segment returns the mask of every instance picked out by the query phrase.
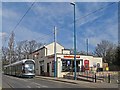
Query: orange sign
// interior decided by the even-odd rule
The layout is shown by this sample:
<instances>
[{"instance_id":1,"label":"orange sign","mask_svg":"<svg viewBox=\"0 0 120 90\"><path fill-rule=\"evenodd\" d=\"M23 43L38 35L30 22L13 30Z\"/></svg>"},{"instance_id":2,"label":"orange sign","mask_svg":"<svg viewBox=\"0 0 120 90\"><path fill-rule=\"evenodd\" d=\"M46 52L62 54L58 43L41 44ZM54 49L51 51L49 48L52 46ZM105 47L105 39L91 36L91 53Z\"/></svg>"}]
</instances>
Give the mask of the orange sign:
<instances>
[{"instance_id":1,"label":"orange sign","mask_svg":"<svg viewBox=\"0 0 120 90\"><path fill-rule=\"evenodd\" d=\"M66 58L74 58L74 56L69 56L71 55L67 56L69 55L63 57ZM80 56L76 56L76 58L80 58Z\"/></svg>"}]
</instances>

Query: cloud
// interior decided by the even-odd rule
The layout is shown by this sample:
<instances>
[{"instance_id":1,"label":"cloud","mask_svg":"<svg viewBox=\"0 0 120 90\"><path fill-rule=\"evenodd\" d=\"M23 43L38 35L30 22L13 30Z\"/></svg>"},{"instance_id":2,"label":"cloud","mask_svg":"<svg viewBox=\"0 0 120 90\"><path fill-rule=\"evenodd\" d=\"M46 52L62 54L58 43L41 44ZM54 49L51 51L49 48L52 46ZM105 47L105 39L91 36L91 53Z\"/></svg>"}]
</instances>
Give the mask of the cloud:
<instances>
[{"instance_id":1,"label":"cloud","mask_svg":"<svg viewBox=\"0 0 120 90\"><path fill-rule=\"evenodd\" d=\"M2 11L2 16L3 18L12 19L16 19L14 18L19 17L19 13L12 10L8 8L3 8Z\"/></svg>"},{"instance_id":2,"label":"cloud","mask_svg":"<svg viewBox=\"0 0 120 90\"><path fill-rule=\"evenodd\" d=\"M79 41L77 45L79 46L78 48L78 50L80 46L81 47L80 50L84 50L85 52L86 48L85 39L87 39L88 37L89 41L90 51L93 51L97 44L101 42L101 40L107 40L116 44L118 43L118 23L117 18L118 20L118 15L117 10L114 10L114 12L110 13L109 9L110 10L111 10L110 8L108 9L102 10L102 12L100 12L97 14L92 15L84 20L83 21L81 24L77 24L78 29L77 32L82 34L80 36L79 34L77 40ZM97 4L95 5L96 7L97 5ZM92 7L96 8L94 6Z\"/></svg>"},{"instance_id":3,"label":"cloud","mask_svg":"<svg viewBox=\"0 0 120 90\"><path fill-rule=\"evenodd\" d=\"M113 20L116 20L114 19L118 17L116 17L112 17L110 21L108 18L108 20L102 21L105 23L102 23L102 24L95 27L96 26L92 26L88 28L87 28L83 34L84 34L84 37L88 38L90 42L89 44L95 47L98 43L100 43L101 40L108 40L109 41L117 44L118 38L118 23ZM108 23L109 20L110 22Z\"/></svg>"},{"instance_id":4,"label":"cloud","mask_svg":"<svg viewBox=\"0 0 120 90\"><path fill-rule=\"evenodd\" d=\"M15 37L17 41L24 40L29 39L27 40L37 39L38 41L47 43L53 41L53 35L48 34L44 34L47 33L52 32L53 26L57 26L59 35L58 36L58 42L59 42L63 45L68 48L72 48L73 46L73 6L71 6L69 2L61 3L45 3L41 2L37 3L37 1L35 4L19 26L15 32ZM76 23L77 35L77 48L80 50L86 50L85 41L88 37L89 39L89 44L94 47L95 47L97 43L99 43L102 39L113 40L115 41L116 37L117 30L116 21L113 19L117 19L115 15L111 15L111 18L108 10L101 10L103 11L96 14L91 15L81 20ZM15 7L13 8L14 7L6 9L5 10L3 16L5 18L3 22L4 25L4 29L2 29L6 32L10 32L8 30L14 26L16 25L16 21L20 19L21 15L25 14L23 13L22 12L23 8L19 10L21 10L21 12L18 12L18 9ZM93 2L89 3L76 3L76 19L81 17L87 14L92 11L96 10L96 9L108 4L109 3L96 3L98 2L92 3ZM26 7L31 5L31 3L26 3L27 6ZM16 8L17 11L13 11L14 8ZM105 14L104 16L105 13L107 17L104 18ZM5 15L9 15L10 12L10 16L7 16ZM111 10L111 9L112 8L108 9Z\"/></svg>"},{"instance_id":5,"label":"cloud","mask_svg":"<svg viewBox=\"0 0 120 90\"><path fill-rule=\"evenodd\" d=\"M54 3L56 2L52 3L53 2L49 3L36 3L34 7L32 9L34 12L38 17L38 18L44 22L48 22L48 24L52 25L50 26L54 25L59 26L57 27L62 26L67 23L71 23L72 20L73 22L73 7L69 4L71 3Z\"/></svg>"},{"instance_id":6,"label":"cloud","mask_svg":"<svg viewBox=\"0 0 120 90\"><path fill-rule=\"evenodd\" d=\"M0 43L1 43L0 48L2 46L2 42L3 43L6 41L7 33L3 32L0 32L0 38L1 42Z\"/></svg>"},{"instance_id":7,"label":"cloud","mask_svg":"<svg viewBox=\"0 0 120 90\"><path fill-rule=\"evenodd\" d=\"M28 29L25 27L20 27L18 28L19 30L18 29L16 33L15 31L15 36L16 42L26 40L35 40L41 42L48 43L50 41L51 37L52 36L41 33L38 33L29 29Z\"/></svg>"},{"instance_id":8,"label":"cloud","mask_svg":"<svg viewBox=\"0 0 120 90\"><path fill-rule=\"evenodd\" d=\"M3 32L0 32L0 37L4 37L8 34L7 33Z\"/></svg>"},{"instance_id":9,"label":"cloud","mask_svg":"<svg viewBox=\"0 0 120 90\"><path fill-rule=\"evenodd\" d=\"M2 40L2 41L6 39L7 33L4 32L0 32L0 37Z\"/></svg>"}]
</instances>

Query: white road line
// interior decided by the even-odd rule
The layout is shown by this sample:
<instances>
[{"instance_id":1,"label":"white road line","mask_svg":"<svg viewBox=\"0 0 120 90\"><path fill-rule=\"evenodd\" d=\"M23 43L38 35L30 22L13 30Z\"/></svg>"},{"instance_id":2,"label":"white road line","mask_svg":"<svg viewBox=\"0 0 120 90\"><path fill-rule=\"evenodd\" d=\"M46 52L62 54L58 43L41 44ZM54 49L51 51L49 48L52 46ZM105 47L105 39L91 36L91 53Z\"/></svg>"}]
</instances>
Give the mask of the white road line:
<instances>
[{"instance_id":1,"label":"white road line","mask_svg":"<svg viewBox=\"0 0 120 90\"><path fill-rule=\"evenodd\" d=\"M22 79L17 77L10 76L6 76L12 79L22 80L23 81L27 82L27 80L26 79Z\"/></svg>"},{"instance_id":2,"label":"white road line","mask_svg":"<svg viewBox=\"0 0 120 90\"><path fill-rule=\"evenodd\" d=\"M42 85L34 82L32 82L33 84L40 85L40 86Z\"/></svg>"},{"instance_id":3,"label":"white road line","mask_svg":"<svg viewBox=\"0 0 120 90\"><path fill-rule=\"evenodd\" d=\"M47 86L41 85L43 86L41 87L49 87Z\"/></svg>"},{"instance_id":4,"label":"white road line","mask_svg":"<svg viewBox=\"0 0 120 90\"><path fill-rule=\"evenodd\" d=\"M32 83L42 87L47 87L49 86L42 85L38 83L32 82Z\"/></svg>"},{"instance_id":5,"label":"white road line","mask_svg":"<svg viewBox=\"0 0 120 90\"><path fill-rule=\"evenodd\" d=\"M42 88L40 86L36 86L38 88Z\"/></svg>"},{"instance_id":6,"label":"white road line","mask_svg":"<svg viewBox=\"0 0 120 90\"><path fill-rule=\"evenodd\" d=\"M30 88L32 87L28 86L26 87Z\"/></svg>"}]
</instances>

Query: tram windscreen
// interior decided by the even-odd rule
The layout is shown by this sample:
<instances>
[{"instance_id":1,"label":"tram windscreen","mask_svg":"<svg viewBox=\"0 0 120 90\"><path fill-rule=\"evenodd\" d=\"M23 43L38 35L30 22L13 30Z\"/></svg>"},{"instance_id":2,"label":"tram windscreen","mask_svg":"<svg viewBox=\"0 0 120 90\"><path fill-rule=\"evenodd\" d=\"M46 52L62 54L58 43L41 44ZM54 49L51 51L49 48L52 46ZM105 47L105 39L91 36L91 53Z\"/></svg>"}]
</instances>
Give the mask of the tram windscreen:
<instances>
[{"instance_id":1,"label":"tram windscreen","mask_svg":"<svg viewBox=\"0 0 120 90\"><path fill-rule=\"evenodd\" d=\"M25 71L28 71L33 73L34 71L34 62L30 61L26 61L25 64Z\"/></svg>"}]
</instances>

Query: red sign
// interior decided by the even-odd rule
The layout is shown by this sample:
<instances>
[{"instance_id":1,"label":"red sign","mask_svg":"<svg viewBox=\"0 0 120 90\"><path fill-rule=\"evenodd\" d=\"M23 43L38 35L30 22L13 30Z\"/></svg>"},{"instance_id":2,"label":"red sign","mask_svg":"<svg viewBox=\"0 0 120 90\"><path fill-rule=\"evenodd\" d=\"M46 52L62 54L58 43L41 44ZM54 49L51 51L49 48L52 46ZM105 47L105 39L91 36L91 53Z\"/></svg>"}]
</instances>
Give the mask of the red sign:
<instances>
[{"instance_id":1,"label":"red sign","mask_svg":"<svg viewBox=\"0 0 120 90\"><path fill-rule=\"evenodd\" d=\"M85 70L89 70L89 60L84 60L84 64Z\"/></svg>"}]
</instances>

